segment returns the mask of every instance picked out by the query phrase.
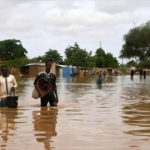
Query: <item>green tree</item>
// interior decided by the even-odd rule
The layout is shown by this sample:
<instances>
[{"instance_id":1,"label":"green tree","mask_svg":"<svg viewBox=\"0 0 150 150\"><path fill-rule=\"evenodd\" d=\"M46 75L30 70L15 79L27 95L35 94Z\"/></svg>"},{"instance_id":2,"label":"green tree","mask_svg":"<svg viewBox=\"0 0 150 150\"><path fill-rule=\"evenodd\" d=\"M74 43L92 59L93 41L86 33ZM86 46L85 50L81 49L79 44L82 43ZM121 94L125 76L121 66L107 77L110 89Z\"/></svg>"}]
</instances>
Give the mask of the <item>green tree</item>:
<instances>
[{"instance_id":1,"label":"green tree","mask_svg":"<svg viewBox=\"0 0 150 150\"><path fill-rule=\"evenodd\" d=\"M102 68L100 67L105 67L105 52L102 48L98 48L96 51L95 56L96 67Z\"/></svg>"},{"instance_id":2,"label":"green tree","mask_svg":"<svg viewBox=\"0 0 150 150\"><path fill-rule=\"evenodd\" d=\"M125 43L122 47L122 49L120 53L120 57L123 58L134 58L138 60L140 62L142 62L146 60L150 60L150 21L145 24L134 28L129 31L125 36L124 34L124 39Z\"/></svg>"},{"instance_id":3,"label":"green tree","mask_svg":"<svg viewBox=\"0 0 150 150\"><path fill-rule=\"evenodd\" d=\"M96 61L94 56L92 56L92 51L90 51L90 52L87 59L87 66L90 68L96 67Z\"/></svg>"},{"instance_id":4,"label":"green tree","mask_svg":"<svg viewBox=\"0 0 150 150\"><path fill-rule=\"evenodd\" d=\"M35 63L38 62L44 62L43 57L44 56L37 56L39 57L35 57L31 59L31 62Z\"/></svg>"},{"instance_id":5,"label":"green tree","mask_svg":"<svg viewBox=\"0 0 150 150\"><path fill-rule=\"evenodd\" d=\"M91 68L96 67L118 67L118 62L116 58L114 57L113 56L111 53L107 53L106 55L105 51L101 48L98 48L95 53L95 56L92 56L92 52L89 53L85 50L80 48L78 44L76 43L75 42L74 46L70 46L65 49L65 53L66 57L65 62L66 65L74 65L78 67L87 67Z\"/></svg>"},{"instance_id":6,"label":"green tree","mask_svg":"<svg viewBox=\"0 0 150 150\"><path fill-rule=\"evenodd\" d=\"M102 68L105 67L117 68L119 63L118 62L116 58L114 57L113 56L111 53L105 53L105 52L102 48L98 48L96 51L95 55L94 58L95 56L96 67Z\"/></svg>"},{"instance_id":7,"label":"green tree","mask_svg":"<svg viewBox=\"0 0 150 150\"><path fill-rule=\"evenodd\" d=\"M116 58L114 57L113 56L111 53L107 53L105 56L105 67L117 68L118 66L118 62Z\"/></svg>"},{"instance_id":8,"label":"green tree","mask_svg":"<svg viewBox=\"0 0 150 150\"><path fill-rule=\"evenodd\" d=\"M65 53L66 57L65 62L66 65L73 65L79 67L89 67L89 65L92 65L88 62L90 58L90 54L85 50L80 48L78 44L77 43L76 41L74 45L75 46L69 46L65 49Z\"/></svg>"},{"instance_id":9,"label":"green tree","mask_svg":"<svg viewBox=\"0 0 150 150\"><path fill-rule=\"evenodd\" d=\"M84 50L80 49L81 50L78 50L71 56L70 61L71 65L73 65L79 67L88 67L87 61L88 57L88 53Z\"/></svg>"},{"instance_id":10,"label":"green tree","mask_svg":"<svg viewBox=\"0 0 150 150\"><path fill-rule=\"evenodd\" d=\"M65 50L65 55L67 59L71 58L71 57L76 51L80 50L80 48L78 44L77 43L76 41L74 45L75 46L68 46Z\"/></svg>"},{"instance_id":11,"label":"green tree","mask_svg":"<svg viewBox=\"0 0 150 150\"><path fill-rule=\"evenodd\" d=\"M150 67L150 60L146 60L141 62L138 64L138 67L143 68L141 67L148 68Z\"/></svg>"},{"instance_id":12,"label":"green tree","mask_svg":"<svg viewBox=\"0 0 150 150\"><path fill-rule=\"evenodd\" d=\"M0 41L0 60L11 60L22 57L25 57L27 53L27 51L22 45L21 41L19 40L14 39L10 39L8 40Z\"/></svg>"},{"instance_id":13,"label":"green tree","mask_svg":"<svg viewBox=\"0 0 150 150\"><path fill-rule=\"evenodd\" d=\"M61 57L57 50L49 49L49 51L47 51L43 57L43 61L49 60L53 62L55 62L61 64L62 64L62 60L63 62L62 57L62 55Z\"/></svg>"},{"instance_id":14,"label":"green tree","mask_svg":"<svg viewBox=\"0 0 150 150\"><path fill-rule=\"evenodd\" d=\"M27 57L23 57L21 58L17 58L12 60L8 60L6 64L7 66L11 66L19 68L31 62L30 59L27 58Z\"/></svg>"},{"instance_id":15,"label":"green tree","mask_svg":"<svg viewBox=\"0 0 150 150\"><path fill-rule=\"evenodd\" d=\"M126 65L126 66L131 67L137 67L138 65L138 63L133 60L129 61Z\"/></svg>"}]
</instances>

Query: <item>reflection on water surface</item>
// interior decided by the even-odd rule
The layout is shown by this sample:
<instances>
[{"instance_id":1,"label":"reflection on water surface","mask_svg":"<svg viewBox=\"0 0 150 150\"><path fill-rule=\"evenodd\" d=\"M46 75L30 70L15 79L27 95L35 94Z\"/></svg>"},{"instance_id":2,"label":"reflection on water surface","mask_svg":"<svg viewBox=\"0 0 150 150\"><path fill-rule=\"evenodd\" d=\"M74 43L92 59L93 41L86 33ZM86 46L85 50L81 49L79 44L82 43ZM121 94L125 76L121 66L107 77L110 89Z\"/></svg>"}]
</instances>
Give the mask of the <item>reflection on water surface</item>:
<instances>
[{"instance_id":1,"label":"reflection on water surface","mask_svg":"<svg viewBox=\"0 0 150 150\"><path fill-rule=\"evenodd\" d=\"M136 75L132 81L129 76L117 76L113 77L108 77L104 78L102 88L97 87L95 77L84 77L62 78L57 78L57 83L60 102L58 108L40 108L40 100L35 100L31 98L31 95L33 87L33 78L20 79L19 83L19 87L17 90L17 95L19 95L19 107L16 109L0 108L0 148L3 150L22 150L27 149L50 150L104 150L128 150L132 149L137 150L149 150L150 136L150 77L148 76L146 80L141 80Z\"/></svg>"},{"instance_id":2,"label":"reflection on water surface","mask_svg":"<svg viewBox=\"0 0 150 150\"><path fill-rule=\"evenodd\" d=\"M35 135L37 142L41 142L43 143L46 150L47 150L51 149L50 143L52 142L50 137L57 136L56 128L57 116L58 110L56 109L42 108L38 111L33 111L32 116L33 114L33 121L34 127Z\"/></svg>"}]
</instances>

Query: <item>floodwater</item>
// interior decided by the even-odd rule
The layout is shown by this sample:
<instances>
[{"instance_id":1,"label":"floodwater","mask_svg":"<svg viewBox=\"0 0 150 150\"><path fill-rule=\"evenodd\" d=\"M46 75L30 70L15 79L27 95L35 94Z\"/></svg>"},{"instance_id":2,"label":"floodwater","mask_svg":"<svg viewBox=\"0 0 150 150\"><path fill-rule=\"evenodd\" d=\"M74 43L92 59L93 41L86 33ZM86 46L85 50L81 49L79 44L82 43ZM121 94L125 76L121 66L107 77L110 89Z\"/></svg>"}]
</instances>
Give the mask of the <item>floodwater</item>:
<instances>
[{"instance_id":1,"label":"floodwater","mask_svg":"<svg viewBox=\"0 0 150 150\"><path fill-rule=\"evenodd\" d=\"M31 78L20 79L19 86L17 90L17 94L19 97L19 107L16 109L0 108L0 150L22 150L26 149L31 150L149 150L150 144L150 76L145 81L144 79L140 80L136 75L132 81L129 76L115 76L105 78L102 87L97 87L95 82L96 78L94 77L88 77L58 78L57 83L59 98L59 104L58 108L40 108L40 100L35 100L30 97L33 89L33 79Z\"/></svg>"}]
</instances>

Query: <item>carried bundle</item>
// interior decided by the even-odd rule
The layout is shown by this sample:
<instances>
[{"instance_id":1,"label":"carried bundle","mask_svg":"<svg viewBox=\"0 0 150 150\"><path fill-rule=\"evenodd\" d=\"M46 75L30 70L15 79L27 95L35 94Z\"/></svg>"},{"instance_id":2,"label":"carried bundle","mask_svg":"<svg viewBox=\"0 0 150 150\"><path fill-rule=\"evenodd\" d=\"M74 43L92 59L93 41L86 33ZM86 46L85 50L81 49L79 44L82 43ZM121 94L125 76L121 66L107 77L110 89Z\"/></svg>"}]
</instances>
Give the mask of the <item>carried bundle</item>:
<instances>
[{"instance_id":1,"label":"carried bundle","mask_svg":"<svg viewBox=\"0 0 150 150\"><path fill-rule=\"evenodd\" d=\"M34 86L33 92L32 93L32 97L35 99L39 99L37 98L43 97L48 94L51 90L52 89L52 85L48 82L46 81L42 78L40 78L36 83Z\"/></svg>"}]
</instances>

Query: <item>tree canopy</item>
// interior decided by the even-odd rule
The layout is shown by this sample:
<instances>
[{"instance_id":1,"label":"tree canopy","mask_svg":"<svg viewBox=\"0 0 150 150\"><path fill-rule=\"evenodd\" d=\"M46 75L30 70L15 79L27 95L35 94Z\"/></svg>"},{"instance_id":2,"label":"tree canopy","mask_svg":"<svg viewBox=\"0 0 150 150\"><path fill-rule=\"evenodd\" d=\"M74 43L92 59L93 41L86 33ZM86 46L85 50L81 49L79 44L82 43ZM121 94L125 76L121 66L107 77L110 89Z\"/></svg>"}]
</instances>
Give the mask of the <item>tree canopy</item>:
<instances>
[{"instance_id":1,"label":"tree canopy","mask_svg":"<svg viewBox=\"0 0 150 150\"><path fill-rule=\"evenodd\" d=\"M70 64L73 65L83 67L91 67L89 68L96 67L101 67L99 68L108 67L114 67L112 68L118 67L118 62L116 58L110 53L105 53L105 52L102 48L98 48L96 51L94 56L92 56L92 52L89 53L85 50L80 48L78 44L76 43L75 42L74 46L68 46L65 51L66 58L65 60L65 64L70 65Z\"/></svg>"},{"instance_id":2,"label":"tree canopy","mask_svg":"<svg viewBox=\"0 0 150 150\"><path fill-rule=\"evenodd\" d=\"M44 62L48 60L53 61L51 62L55 62L59 64L62 64L63 60L62 61L62 56L59 54L57 50L50 49L46 52L45 53L43 56L34 57L32 60L32 62Z\"/></svg>"},{"instance_id":3,"label":"tree canopy","mask_svg":"<svg viewBox=\"0 0 150 150\"><path fill-rule=\"evenodd\" d=\"M53 49L49 49L44 55L32 58L33 59L29 59L26 57L27 51L22 45L21 41L19 40L12 39L8 40L0 41L0 60L9 60L8 65L18 66L18 67L23 64L25 64L31 62L44 62L48 60L55 62L59 64L71 65L79 67L86 67L90 68L97 67L103 68L104 67L114 67L112 68L118 67L118 62L116 58L110 53L105 53L105 52L102 48L98 48L96 51L94 56L92 56L92 51L88 52L84 49L80 48L80 47L76 41L73 46L71 46L69 45L65 50L65 54L66 58L67 59L63 60L63 57L59 54L57 50Z\"/></svg>"},{"instance_id":4,"label":"tree canopy","mask_svg":"<svg viewBox=\"0 0 150 150\"><path fill-rule=\"evenodd\" d=\"M105 67L108 67L117 68L119 63L118 62L116 58L114 57L113 56L111 53L107 53L105 56Z\"/></svg>"},{"instance_id":5,"label":"tree canopy","mask_svg":"<svg viewBox=\"0 0 150 150\"><path fill-rule=\"evenodd\" d=\"M49 51L47 51L43 57L43 61L50 60L50 61L55 62L61 64L62 62L62 55L61 57L57 50L49 49Z\"/></svg>"},{"instance_id":6,"label":"tree canopy","mask_svg":"<svg viewBox=\"0 0 150 150\"><path fill-rule=\"evenodd\" d=\"M66 59L65 60L65 64L69 65L73 65L79 67L88 67L87 62L88 64L88 60L89 54L86 50L80 48L78 44L76 43L75 42L74 46L68 46L65 50Z\"/></svg>"},{"instance_id":7,"label":"tree canopy","mask_svg":"<svg viewBox=\"0 0 150 150\"><path fill-rule=\"evenodd\" d=\"M125 43L122 47L122 49L120 53L120 58L134 58L139 61L142 62L146 60L150 60L150 21L145 24L134 28L130 30L127 34L124 35L124 39Z\"/></svg>"},{"instance_id":8,"label":"tree canopy","mask_svg":"<svg viewBox=\"0 0 150 150\"><path fill-rule=\"evenodd\" d=\"M77 42L75 42L74 46L70 46L70 44L65 50L65 54L67 59L71 58L71 56L79 50L81 50Z\"/></svg>"},{"instance_id":9,"label":"tree canopy","mask_svg":"<svg viewBox=\"0 0 150 150\"><path fill-rule=\"evenodd\" d=\"M126 66L131 67L138 67L138 63L136 61L132 60L130 61L126 64Z\"/></svg>"},{"instance_id":10,"label":"tree canopy","mask_svg":"<svg viewBox=\"0 0 150 150\"><path fill-rule=\"evenodd\" d=\"M105 52L102 48L98 48L96 51L95 55L94 58L95 56L96 67L101 67L99 68L108 67L117 68L118 66L118 62L116 58L114 57L113 56L111 53L105 53Z\"/></svg>"},{"instance_id":11,"label":"tree canopy","mask_svg":"<svg viewBox=\"0 0 150 150\"><path fill-rule=\"evenodd\" d=\"M100 67L101 68L105 67L105 52L102 48L98 48L96 51L95 56L96 67Z\"/></svg>"},{"instance_id":12,"label":"tree canopy","mask_svg":"<svg viewBox=\"0 0 150 150\"><path fill-rule=\"evenodd\" d=\"M27 51L22 45L21 41L19 40L14 39L10 39L8 40L0 41L0 60L13 60L17 58L24 57L26 56L27 52Z\"/></svg>"},{"instance_id":13,"label":"tree canopy","mask_svg":"<svg viewBox=\"0 0 150 150\"><path fill-rule=\"evenodd\" d=\"M80 49L76 51L70 58L70 64L71 64L78 67L89 67L87 65L88 53L84 50Z\"/></svg>"}]
</instances>

